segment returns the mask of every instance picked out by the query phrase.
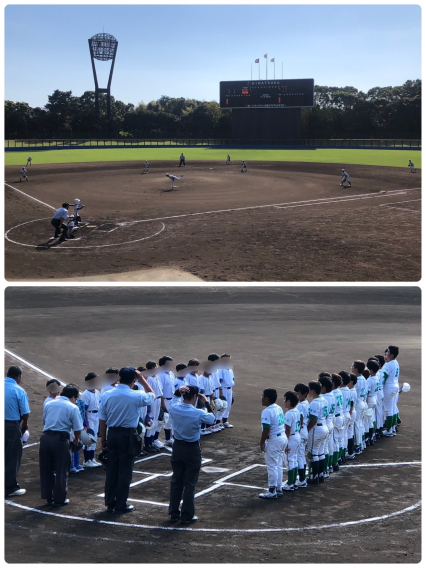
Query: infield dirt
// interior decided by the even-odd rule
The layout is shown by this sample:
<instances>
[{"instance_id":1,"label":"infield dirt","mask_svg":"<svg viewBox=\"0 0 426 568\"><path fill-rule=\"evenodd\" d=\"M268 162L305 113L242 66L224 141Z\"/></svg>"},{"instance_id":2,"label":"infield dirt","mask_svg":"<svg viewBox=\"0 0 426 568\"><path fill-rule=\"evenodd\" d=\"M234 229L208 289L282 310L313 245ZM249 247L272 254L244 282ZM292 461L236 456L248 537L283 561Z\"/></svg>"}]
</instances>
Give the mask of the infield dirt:
<instances>
[{"instance_id":1,"label":"infield dirt","mask_svg":"<svg viewBox=\"0 0 426 568\"><path fill-rule=\"evenodd\" d=\"M70 505L59 511L46 508L40 497L37 445L25 449L18 480L27 493L10 501L37 511L6 505L6 561L16 563L103 563L120 562L168 563L281 562L316 563L415 563L421 560L421 508L363 524L359 521L395 514L420 502L420 465L390 465L420 460L421 432L420 323L420 291L416 288L155 288L15 288L6 290L6 348L61 379L81 383L87 371L103 372L107 366L139 365L168 352L176 362L196 356L202 359L212 351L232 353L236 378L235 399L230 418L234 428L201 438L203 457L213 460L206 465L227 470L222 472L201 471L198 490L208 489L223 477L264 461L258 446L260 435L261 393L264 388L276 387L281 401L284 393L298 382L314 379L320 371L347 369L355 358L365 359L395 342L400 348L401 380L411 383L411 391L398 398L402 424L395 438L380 440L349 465L370 467L343 467L320 486L301 489L270 503L257 498L267 479L265 467L257 467L228 480L237 485L223 485L196 499L196 513L201 521L185 531L168 530L167 509L169 478L158 478L131 488L132 499L157 501L164 506L134 501L135 511L126 516L107 515L101 497L106 473L100 467L69 478ZM30 398L30 443L37 443L41 430L41 414L46 378L24 365L23 385ZM168 455L135 465L134 482L151 473L170 473ZM6 366L17 362L13 356L7 356ZM284 529L284 532L261 532L267 529ZM306 531L302 527L325 527ZM44 515L51 512L65 517ZM111 526L99 521L119 523Z\"/></svg>"},{"instance_id":2,"label":"infield dirt","mask_svg":"<svg viewBox=\"0 0 426 568\"><path fill-rule=\"evenodd\" d=\"M195 162L179 169L174 162L152 162L149 175L142 175L142 166L133 162L87 164L35 165L28 169L29 182L18 183L18 167L6 167L5 227L8 233L5 250L5 273L8 280L52 280L62 278L96 277L153 269L184 271L206 281L417 281L421 278L420 257L421 227L420 172L411 175L407 169L353 165L350 169L352 188L340 188L340 168L335 164L257 162L248 164L248 173L241 173L239 163L230 166L217 162ZM81 217L90 225L81 229L78 239L60 244L50 239L54 232L49 222L54 210L14 190L10 185L57 209L65 201L72 203L77 196L86 206ZM170 180L165 177L166 172L184 176L174 191L170 191Z\"/></svg>"}]
</instances>

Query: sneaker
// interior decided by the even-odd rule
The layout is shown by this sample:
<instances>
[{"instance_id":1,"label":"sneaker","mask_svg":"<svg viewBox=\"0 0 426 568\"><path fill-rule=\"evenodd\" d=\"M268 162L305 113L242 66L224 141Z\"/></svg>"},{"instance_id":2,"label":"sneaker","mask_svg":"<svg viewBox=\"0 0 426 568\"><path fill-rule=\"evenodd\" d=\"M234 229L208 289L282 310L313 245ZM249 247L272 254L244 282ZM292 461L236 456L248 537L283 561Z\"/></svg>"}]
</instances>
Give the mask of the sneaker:
<instances>
[{"instance_id":1,"label":"sneaker","mask_svg":"<svg viewBox=\"0 0 426 568\"><path fill-rule=\"evenodd\" d=\"M335 472L339 471L339 465L337 464L332 466L333 468L333 472Z\"/></svg>"},{"instance_id":2,"label":"sneaker","mask_svg":"<svg viewBox=\"0 0 426 568\"><path fill-rule=\"evenodd\" d=\"M212 433L211 431L207 429L202 429L200 433L202 437L203 436L208 435Z\"/></svg>"},{"instance_id":3,"label":"sneaker","mask_svg":"<svg viewBox=\"0 0 426 568\"><path fill-rule=\"evenodd\" d=\"M223 424L221 423L220 423L215 426L217 426L219 430L223 430L224 428Z\"/></svg>"},{"instance_id":4,"label":"sneaker","mask_svg":"<svg viewBox=\"0 0 426 568\"><path fill-rule=\"evenodd\" d=\"M358 455L362 453L362 449L359 447L360 448L356 448L354 452L357 456Z\"/></svg>"},{"instance_id":5,"label":"sneaker","mask_svg":"<svg viewBox=\"0 0 426 568\"><path fill-rule=\"evenodd\" d=\"M282 488L280 489L276 489L276 492L277 496L281 496L283 495L283 491Z\"/></svg>"},{"instance_id":6,"label":"sneaker","mask_svg":"<svg viewBox=\"0 0 426 568\"><path fill-rule=\"evenodd\" d=\"M393 435L393 433L388 431L389 430L383 430L382 435L383 436L388 437L392 437Z\"/></svg>"},{"instance_id":7,"label":"sneaker","mask_svg":"<svg viewBox=\"0 0 426 568\"><path fill-rule=\"evenodd\" d=\"M226 428L233 428L233 425L229 424L231 423L226 422L224 424L223 422L223 427Z\"/></svg>"},{"instance_id":8,"label":"sneaker","mask_svg":"<svg viewBox=\"0 0 426 568\"><path fill-rule=\"evenodd\" d=\"M153 446L159 449L163 448L164 446L164 444L160 441L158 439L153 441Z\"/></svg>"},{"instance_id":9,"label":"sneaker","mask_svg":"<svg viewBox=\"0 0 426 568\"><path fill-rule=\"evenodd\" d=\"M299 488L303 487L307 487L307 483L306 479L303 481L297 480L295 483L295 487Z\"/></svg>"},{"instance_id":10,"label":"sneaker","mask_svg":"<svg viewBox=\"0 0 426 568\"><path fill-rule=\"evenodd\" d=\"M268 490L267 492L259 494L259 498L266 499L276 499L277 497L277 493L275 490L273 493Z\"/></svg>"},{"instance_id":11,"label":"sneaker","mask_svg":"<svg viewBox=\"0 0 426 568\"><path fill-rule=\"evenodd\" d=\"M55 507L60 507L68 505L70 501L68 500L70 499L66 499L62 502L54 502L53 505Z\"/></svg>"},{"instance_id":12,"label":"sneaker","mask_svg":"<svg viewBox=\"0 0 426 568\"><path fill-rule=\"evenodd\" d=\"M328 472L331 473L333 473L333 467L331 464L328 468Z\"/></svg>"},{"instance_id":13,"label":"sneaker","mask_svg":"<svg viewBox=\"0 0 426 568\"><path fill-rule=\"evenodd\" d=\"M347 460L351 460L355 459L356 454L355 452L352 454L347 454L346 458Z\"/></svg>"},{"instance_id":14,"label":"sneaker","mask_svg":"<svg viewBox=\"0 0 426 568\"><path fill-rule=\"evenodd\" d=\"M83 463L83 467L86 468L93 468L98 466L94 466L92 462L89 459L88 461L84 461Z\"/></svg>"},{"instance_id":15,"label":"sneaker","mask_svg":"<svg viewBox=\"0 0 426 568\"><path fill-rule=\"evenodd\" d=\"M20 496L26 493L26 489L22 489L21 488L17 489L13 492L8 494L7 497L18 496Z\"/></svg>"},{"instance_id":16,"label":"sneaker","mask_svg":"<svg viewBox=\"0 0 426 568\"><path fill-rule=\"evenodd\" d=\"M73 473L74 474L78 473L78 470L74 467L70 468L70 469L69 473Z\"/></svg>"},{"instance_id":17,"label":"sneaker","mask_svg":"<svg viewBox=\"0 0 426 568\"><path fill-rule=\"evenodd\" d=\"M164 446L167 447L172 447L173 445L174 440L172 439L168 440L167 440L164 442Z\"/></svg>"},{"instance_id":18,"label":"sneaker","mask_svg":"<svg viewBox=\"0 0 426 568\"><path fill-rule=\"evenodd\" d=\"M190 524L194 523L198 521L198 517L194 516L193 515L192 519L187 520L181 519L181 524Z\"/></svg>"},{"instance_id":19,"label":"sneaker","mask_svg":"<svg viewBox=\"0 0 426 568\"><path fill-rule=\"evenodd\" d=\"M288 485L287 481L282 487L282 491L294 491L294 485Z\"/></svg>"},{"instance_id":20,"label":"sneaker","mask_svg":"<svg viewBox=\"0 0 426 568\"><path fill-rule=\"evenodd\" d=\"M83 471L84 469L84 467L80 465L78 465L77 467L76 465L76 469L79 473L79 471Z\"/></svg>"},{"instance_id":21,"label":"sneaker","mask_svg":"<svg viewBox=\"0 0 426 568\"><path fill-rule=\"evenodd\" d=\"M325 472L323 476L325 480L326 479L330 477L330 474L327 472Z\"/></svg>"},{"instance_id":22,"label":"sneaker","mask_svg":"<svg viewBox=\"0 0 426 568\"><path fill-rule=\"evenodd\" d=\"M102 465L103 464L97 461L93 458L94 459L90 460L93 465L93 467L101 467Z\"/></svg>"}]
</instances>

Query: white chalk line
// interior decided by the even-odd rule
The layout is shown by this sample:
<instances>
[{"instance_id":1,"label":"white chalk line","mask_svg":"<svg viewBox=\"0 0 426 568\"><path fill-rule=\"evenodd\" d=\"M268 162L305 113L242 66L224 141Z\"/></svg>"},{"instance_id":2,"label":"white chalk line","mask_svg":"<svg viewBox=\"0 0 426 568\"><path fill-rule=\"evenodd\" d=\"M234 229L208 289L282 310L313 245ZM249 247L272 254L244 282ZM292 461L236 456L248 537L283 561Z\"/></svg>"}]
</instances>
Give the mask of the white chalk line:
<instances>
[{"instance_id":1,"label":"white chalk line","mask_svg":"<svg viewBox=\"0 0 426 568\"><path fill-rule=\"evenodd\" d=\"M40 442L36 442L29 444L25 444L23 445L23 449L29 448L30 447L35 446L40 444Z\"/></svg>"},{"instance_id":2,"label":"white chalk line","mask_svg":"<svg viewBox=\"0 0 426 568\"><path fill-rule=\"evenodd\" d=\"M362 464L346 465L338 466L343 469L350 468L358 468L381 467L386 467L407 466L411 466L420 465L423 463L420 461L416 461L412 462L390 462L371 464Z\"/></svg>"},{"instance_id":3,"label":"white chalk line","mask_svg":"<svg viewBox=\"0 0 426 568\"><path fill-rule=\"evenodd\" d=\"M5 182L5 185L24 195L38 202L39 203L44 205L54 210L56 210L55 207L52 206L44 202L39 200L28 194Z\"/></svg>"},{"instance_id":4,"label":"white chalk line","mask_svg":"<svg viewBox=\"0 0 426 568\"><path fill-rule=\"evenodd\" d=\"M38 219L19 224L9 229L5 234L5 238L11 243L31 248L43 249L42 248L51 250L70 251L85 249L113 247L121 246L147 240L156 236L163 232L165 229L165 224L161 222L162 228L154 234L138 239L118 243L98 245L73 246L65 245L54 247L47 245L35 245L18 242L9 237L9 233L14 230L25 225L39 221L47 220L49 218L44 218L42 219ZM67 244L71 241L66 241Z\"/></svg>"},{"instance_id":5,"label":"white chalk line","mask_svg":"<svg viewBox=\"0 0 426 568\"><path fill-rule=\"evenodd\" d=\"M22 357L13 352L6 348L4 348L5 353L16 359L25 365L43 375L49 379L54 379L58 380L61 384L63 387L67 384L58 378L46 372L40 368L34 365Z\"/></svg>"},{"instance_id":6,"label":"white chalk line","mask_svg":"<svg viewBox=\"0 0 426 568\"><path fill-rule=\"evenodd\" d=\"M316 202L307 204L295 205L281 206L277 206L278 209L287 209L292 208L314 206L332 204L336 204L354 201L370 199L375 199L382 198L388 196L385 194L379 194L377 195L371 195L364 197L340 198L333 198L328 201ZM405 194L405 191L400 193L394 193L391 195Z\"/></svg>"},{"instance_id":7,"label":"white chalk line","mask_svg":"<svg viewBox=\"0 0 426 568\"><path fill-rule=\"evenodd\" d=\"M393 209L399 211L414 213L419 215L420 213L421 215L421 211L414 210L406 208L400 207L396 207L391 205L387 205L385 206L389 209Z\"/></svg>"},{"instance_id":8,"label":"white chalk line","mask_svg":"<svg viewBox=\"0 0 426 568\"><path fill-rule=\"evenodd\" d=\"M291 532L298 532L352 526L385 520L411 512L421 506L421 501L417 502L413 505L386 515L351 521L326 525L301 527L273 528L267 529L263 528L251 529L224 529L204 528L166 527L158 525L149 525L108 521L65 515L42 510L22 505L9 500L5 500L5 504L29 511L68 520L76 520L126 528L135 528L153 530L178 531L187 531L207 533L268 533Z\"/></svg>"}]
</instances>

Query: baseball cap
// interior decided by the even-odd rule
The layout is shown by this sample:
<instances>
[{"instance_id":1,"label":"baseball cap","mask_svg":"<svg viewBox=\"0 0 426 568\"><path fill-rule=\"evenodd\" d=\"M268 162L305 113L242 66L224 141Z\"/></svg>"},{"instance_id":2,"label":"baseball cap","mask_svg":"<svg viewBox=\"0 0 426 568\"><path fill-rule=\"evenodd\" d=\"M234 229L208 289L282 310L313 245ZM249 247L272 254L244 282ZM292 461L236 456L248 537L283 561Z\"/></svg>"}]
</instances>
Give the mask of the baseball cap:
<instances>
[{"instance_id":1,"label":"baseball cap","mask_svg":"<svg viewBox=\"0 0 426 568\"><path fill-rule=\"evenodd\" d=\"M135 368L131 366L127 366L120 369L119 374L120 378L124 379L133 380L135 377Z\"/></svg>"}]
</instances>

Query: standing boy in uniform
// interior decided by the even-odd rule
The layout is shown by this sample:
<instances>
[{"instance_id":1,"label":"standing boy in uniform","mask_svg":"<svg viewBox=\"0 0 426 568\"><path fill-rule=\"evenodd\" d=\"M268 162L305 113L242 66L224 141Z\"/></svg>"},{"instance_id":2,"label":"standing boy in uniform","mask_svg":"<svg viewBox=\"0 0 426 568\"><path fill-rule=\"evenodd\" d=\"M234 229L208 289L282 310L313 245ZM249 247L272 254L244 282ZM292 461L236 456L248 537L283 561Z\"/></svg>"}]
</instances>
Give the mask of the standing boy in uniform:
<instances>
[{"instance_id":1,"label":"standing boy in uniform","mask_svg":"<svg viewBox=\"0 0 426 568\"><path fill-rule=\"evenodd\" d=\"M233 396L233 388L235 384L235 377L233 371L230 367L225 365L231 361L231 354L226 353L221 356L221 363L225 366L219 370L219 378L222 391L227 403L227 406L222 416L222 423L224 428L234 428L228 421L229 416L232 404Z\"/></svg>"},{"instance_id":2,"label":"standing boy in uniform","mask_svg":"<svg viewBox=\"0 0 426 568\"><path fill-rule=\"evenodd\" d=\"M171 370L171 366L174 360L169 356L164 356L159 359L159 366L163 368L162 372L158 373L158 378L160 382L163 393L163 398L165 407L170 414L170 408L173 395L176 389L174 388L175 380L175 376ZM170 448L173 444L172 431L172 421L169 417L169 421L164 425L165 439L164 445Z\"/></svg>"},{"instance_id":3,"label":"standing boy in uniform","mask_svg":"<svg viewBox=\"0 0 426 568\"><path fill-rule=\"evenodd\" d=\"M364 401L366 397L366 381L362 373L365 368L365 362L356 359L352 365L352 371L357 377L357 381L355 385L355 390L357 395L355 411L356 409L355 430L355 454L360 454L364 448L364 438L365 440L364 429L363 416L366 405Z\"/></svg>"},{"instance_id":4,"label":"standing boy in uniform","mask_svg":"<svg viewBox=\"0 0 426 568\"><path fill-rule=\"evenodd\" d=\"M309 412L309 419L307 427L308 431L308 457L310 466L309 484L317 484L324 480L325 458L324 452L328 429L325 424L328 414L328 409L327 402L321 395L321 384L317 381L311 381L308 383L309 389L309 397L311 400Z\"/></svg>"},{"instance_id":5,"label":"standing boy in uniform","mask_svg":"<svg viewBox=\"0 0 426 568\"><path fill-rule=\"evenodd\" d=\"M297 488L296 483L298 472L298 452L301 441L300 436L300 426L301 428L300 412L297 407L298 403L298 397L296 393L292 391L287 391L284 396L285 401L284 405L287 410L284 416L285 432L288 442L285 451L287 455L288 467L288 480L282 487L282 491L293 491ZM277 489L279 495L279 486Z\"/></svg>"},{"instance_id":6,"label":"standing boy in uniform","mask_svg":"<svg viewBox=\"0 0 426 568\"><path fill-rule=\"evenodd\" d=\"M340 185L340 186L345 187L347 186L342 185L346 182L348 182L349 186L346 187L351 187L351 183L349 178L350 178L349 174L343 169L342 170L342 181Z\"/></svg>"},{"instance_id":7,"label":"standing boy in uniform","mask_svg":"<svg viewBox=\"0 0 426 568\"><path fill-rule=\"evenodd\" d=\"M386 429L383 431L383 435L387 437L395 436L396 434L397 417L396 404L396 399L399 389L398 381L400 372L399 365L396 359L399 353L399 347L390 345L385 351L385 365L383 366L384 386L384 401L386 421L385 425Z\"/></svg>"},{"instance_id":8,"label":"standing boy in uniform","mask_svg":"<svg viewBox=\"0 0 426 568\"><path fill-rule=\"evenodd\" d=\"M27 175L27 171L25 167L23 167L20 171L20 181L21 183L22 179L27 179L25 180L29 181Z\"/></svg>"},{"instance_id":9,"label":"standing boy in uniform","mask_svg":"<svg viewBox=\"0 0 426 568\"><path fill-rule=\"evenodd\" d=\"M321 374L318 380L322 386L321 395L326 399L328 407L328 415L325 423L328 430L328 434L325 443L325 447L324 454L325 458L324 473L324 479L328 478L333 469L334 439L334 421L336 402L332 392L332 383L330 374Z\"/></svg>"},{"instance_id":10,"label":"standing boy in uniform","mask_svg":"<svg viewBox=\"0 0 426 568\"><path fill-rule=\"evenodd\" d=\"M260 441L260 450L265 453L265 458L268 474L268 480L269 490L258 495L263 499L277 499L277 491L282 494L283 461L285 448L287 444L284 425L284 414L282 408L276 404L277 396L277 391L274 389L264 389L261 401L263 406L267 407L261 413L262 434Z\"/></svg>"},{"instance_id":11,"label":"standing boy in uniform","mask_svg":"<svg viewBox=\"0 0 426 568\"><path fill-rule=\"evenodd\" d=\"M144 170L143 173L146 174L150 173L149 172L149 163L146 159L144 166Z\"/></svg>"},{"instance_id":12,"label":"standing boy in uniform","mask_svg":"<svg viewBox=\"0 0 426 568\"><path fill-rule=\"evenodd\" d=\"M308 438L307 424L309 413L309 402L306 400L309 392L309 387L299 382L294 389L298 397L299 402L297 408L300 414L301 427L300 432L300 437L301 439L298 451L298 479L295 483L295 487L307 487L306 474L306 449Z\"/></svg>"},{"instance_id":13,"label":"standing boy in uniform","mask_svg":"<svg viewBox=\"0 0 426 568\"><path fill-rule=\"evenodd\" d=\"M86 411L86 417L88 428L93 431L93 435L97 438L99 427L99 412L101 396L98 390L94 386L94 380L98 375L96 373L90 372L85 376L86 390L82 393L81 398L87 406ZM100 467L102 464L95 459L96 441L90 446L84 446L83 448L84 458L83 467L88 468Z\"/></svg>"},{"instance_id":14,"label":"standing boy in uniform","mask_svg":"<svg viewBox=\"0 0 426 568\"><path fill-rule=\"evenodd\" d=\"M185 163L185 157L183 153L181 153L180 157L180 161L179 166L180 168L183 164L183 166L187 165Z\"/></svg>"}]
</instances>

